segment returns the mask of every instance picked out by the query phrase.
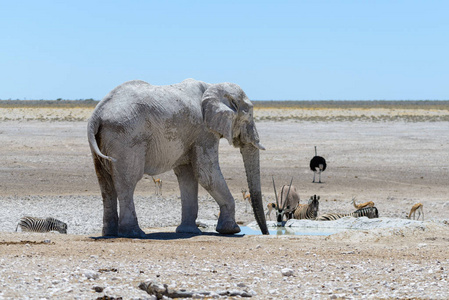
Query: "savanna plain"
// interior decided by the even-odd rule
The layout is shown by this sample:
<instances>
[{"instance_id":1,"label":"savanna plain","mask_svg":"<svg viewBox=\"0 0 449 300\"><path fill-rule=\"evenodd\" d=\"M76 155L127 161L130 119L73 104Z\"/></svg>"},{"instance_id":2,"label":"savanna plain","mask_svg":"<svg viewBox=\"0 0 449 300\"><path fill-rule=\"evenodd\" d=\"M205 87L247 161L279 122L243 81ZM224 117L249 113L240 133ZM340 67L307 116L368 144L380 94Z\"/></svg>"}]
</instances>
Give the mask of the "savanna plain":
<instances>
[{"instance_id":1,"label":"savanna plain","mask_svg":"<svg viewBox=\"0 0 449 300\"><path fill-rule=\"evenodd\" d=\"M275 201L272 176L279 187L292 179L303 204L313 195L320 196L320 214L353 212L351 200L355 196L357 203L373 201L379 212L379 222L405 219L414 203L423 203L425 220L397 222L397 226L343 231L330 235L220 235L212 232L199 235L176 234L175 229L182 216L178 185L173 171L156 176L163 181L162 195L156 195L152 176L145 176L139 183L135 192L135 203L140 225L148 235L146 239L101 239L102 201L86 136L87 121L96 103L92 101L0 101L0 299L157 299L144 290L151 282L168 296L184 295L209 298L300 299L449 299L449 215L448 181L449 169L449 101L390 101L255 102L254 114L261 142L267 149L260 154L263 199L266 204ZM247 186L241 153L222 139L220 146L220 167L236 202L236 218L239 224L246 225L254 221L251 209L243 200L241 190ZM68 224L68 234L15 232L17 223L23 215L58 218ZM199 204L199 220L216 220L219 205L200 187ZM322 183L312 183L313 174L309 168L309 161L314 155L314 145L327 162L327 168L322 175Z\"/></svg>"}]
</instances>

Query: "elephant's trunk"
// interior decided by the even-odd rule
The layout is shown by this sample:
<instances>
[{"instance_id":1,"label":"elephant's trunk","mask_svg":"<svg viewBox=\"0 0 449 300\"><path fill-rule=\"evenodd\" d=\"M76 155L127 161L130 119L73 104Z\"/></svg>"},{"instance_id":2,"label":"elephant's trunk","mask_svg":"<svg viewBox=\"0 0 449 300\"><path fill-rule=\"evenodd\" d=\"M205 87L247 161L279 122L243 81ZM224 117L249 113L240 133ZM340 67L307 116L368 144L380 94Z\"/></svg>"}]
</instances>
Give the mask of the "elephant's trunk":
<instances>
[{"instance_id":1,"label":"elephant's trunk","mask_svg":"<svg viewBox=\"0 0 449 300\"><path fill-rule=\"evenodd\" d=\"M256 147L249 143L244 145L240 149L242 155L244 163L247 179L250 195L255 218L263 234L269 234L267 226L264 212L264 208L262 198L260 175L259 151Z\"/></svg>"}]
</instances>

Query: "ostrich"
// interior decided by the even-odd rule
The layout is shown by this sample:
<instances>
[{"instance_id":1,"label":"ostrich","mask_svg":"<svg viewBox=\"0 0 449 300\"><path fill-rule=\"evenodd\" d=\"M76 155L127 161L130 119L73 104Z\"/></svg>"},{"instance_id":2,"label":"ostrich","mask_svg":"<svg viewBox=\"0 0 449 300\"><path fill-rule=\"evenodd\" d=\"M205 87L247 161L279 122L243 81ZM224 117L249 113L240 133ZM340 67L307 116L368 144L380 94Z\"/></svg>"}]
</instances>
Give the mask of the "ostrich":
<instances>
[{"instance_id":1,"label":"ostrich","mask_svg":"<svg viewBox=\"0 0 449 300\"><path fill-rule=\"evenodd\" d=\"M314 173L313 182L315 182L315 176L318 171L319 177L319 183L321 183L321 172L325 171L326 167L327 166L326 161L323 157L319 156L317 156L317 148L315 145L315 156L311 159L310 164L310 168Z\"/></svg>"}]
</instances>

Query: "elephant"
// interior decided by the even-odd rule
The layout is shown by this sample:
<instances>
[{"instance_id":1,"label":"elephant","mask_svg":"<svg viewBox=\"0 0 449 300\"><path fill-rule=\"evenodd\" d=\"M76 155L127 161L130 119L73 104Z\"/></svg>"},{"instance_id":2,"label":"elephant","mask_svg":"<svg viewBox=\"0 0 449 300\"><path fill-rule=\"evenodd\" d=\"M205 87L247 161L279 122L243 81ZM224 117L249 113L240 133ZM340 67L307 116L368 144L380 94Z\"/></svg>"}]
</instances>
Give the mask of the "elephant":
<instances>
[{"instance_id":1,"label":"elephant","mask_svg":"<svg viewBox=\"0 0 449 300\"><path fill-rule=\"evenodd\" d=\"M103 200L103 236L144 237L145 233L139 227L133 199L133 194L137 183L145 174L154 176L174 169L181 195L181 223L176 229L177 233L201 233L196 224L198 212L198 183L218 202L220 210L216 231L222 234L233 234L241 231L235 220L235 201L220 170L219 159L219 140L223 137L227 139L229 144L239 148L242 155L255 218L263 234L268 234L262 200L260 176L259 151L265 149L260 143L253 116L253 105L245 93L237 84L229 83L210 84L192 79L186 79L180 83L162 86L156 86L140 80L134 80L123 83L114 89L97 105L88 121L87 130L88 139Z\"/></svg>"}]
</instances>

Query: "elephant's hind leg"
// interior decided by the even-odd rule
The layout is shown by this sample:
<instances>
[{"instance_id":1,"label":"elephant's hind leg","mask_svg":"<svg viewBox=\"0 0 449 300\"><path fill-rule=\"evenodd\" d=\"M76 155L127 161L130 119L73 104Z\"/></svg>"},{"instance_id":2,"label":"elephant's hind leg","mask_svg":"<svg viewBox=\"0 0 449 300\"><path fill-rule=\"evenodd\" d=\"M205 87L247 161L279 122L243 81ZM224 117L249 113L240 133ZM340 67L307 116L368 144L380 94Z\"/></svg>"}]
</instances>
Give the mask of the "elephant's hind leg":
<instances>
[{"instance_id":1,"label":"elephant's hind leg","mask_svg":"<svg viewBox=\"0 0 449 300\"><path fill-rule=\"evenodd\" d=\"M201 233L196 224L196 220L198 213L198 183L194 175L193 169L191 165L183 165L175 168L174 171L178 179L178 182L181 194L182 211L181 224L176 228L176 232L181 233L193 233L197 234Z\"/></svg>"},{"instance_id":2,"label":"elephant's hind leg","mask_svg":"<svg viewBox=\"0 0 449 300\"><path fill-rule=\"evenodd\" d=\"M118 236L118 223L117 200L117 194L113 182L111 175L109 174L100 160L95 154L94 157L94 163L97 176L101 191L103 202L103 223L102 236Z\"/></svg>"},{"instance_id":3,"label":"elephant's hind leg","mask_svg":"<svg viewBox=\"0 0 449 300\"><path fill-rule=\"evenodd\" d=\"M143 165L141 162L144 160L132 155L131 159L125 159L119 162L115 162L114 168L115 172L114 177L114 184L117 194L120 209L119 214L118 231L118 235L125 237L141 238L145 237L145 233L139 226L134 203L133 194L138 181L143 177Z\"/></svg>"}]
</instances>

